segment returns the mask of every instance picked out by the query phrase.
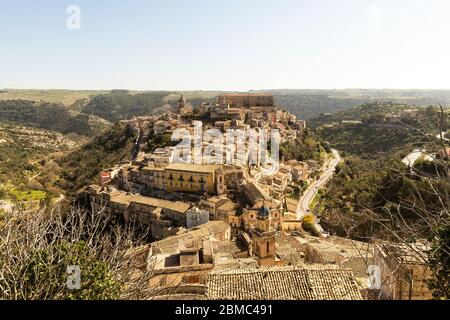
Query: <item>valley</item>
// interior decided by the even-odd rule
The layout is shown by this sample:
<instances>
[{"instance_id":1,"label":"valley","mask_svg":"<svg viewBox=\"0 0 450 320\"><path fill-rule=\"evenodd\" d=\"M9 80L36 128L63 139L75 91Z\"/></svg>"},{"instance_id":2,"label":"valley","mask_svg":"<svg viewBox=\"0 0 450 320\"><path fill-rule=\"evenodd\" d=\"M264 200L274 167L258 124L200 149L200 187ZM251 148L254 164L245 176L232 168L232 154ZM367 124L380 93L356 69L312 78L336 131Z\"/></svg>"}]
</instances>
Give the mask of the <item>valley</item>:
<instances>
[{"instance_id":1,"label":"valley","mask_svg":"<svg viewBox=\"0 0 450 320\"><path fill-rule=\"evenodd\" d=\"M383 241L404 243L415 242L417 238L432 242L430 234L447 220L439 215L447 209L450 194L447 127L449 120L448 108L441 113L437 107L378 101L366 102L353 98L340 106L330 103L326 113L317 113L308 122L274 105L274 101L295 101L291 106L304 103L305 95L297 99L292 93L282 97L265 93L248 95L211 92L187 92L193 104L180 95L168 92L131 92L124 90L114 90L110 92L94 93L70 106L57 102L18 100L0 100L0 222L17 211L35 212L47 206L54 207L67 206L75 202L87 210L106 210L127 225L130 211L143 223L135 232L150 232L146 241L159 245L174 238L189 236L195 229L221 222L220 228L230 227L233 237L221 242L221 246L233 245L249 249L224 259L234 263L241 254L258 265L284 263L306 264L317 259L310 251L317 244L321 253L327 250L319 246L351 248L345 241L357 242L361 246ZM205 162L201 165L172 163L175 143L169 136L177 128L189 129L197 120L202 120L208 129L225 130L229 128L275 128L280 130L282 137L279 151L282 165L279 172L266 174L264 164L247 165L238 156L228 167L213 166ZM232 103L254 97L267 106L235 107L214 102L228 99ZM259 221L265 220L268 212L271 216L265 235L258 236ZM257 246L260 238L269 242L270 255ZM302 249L292 249L290 242L303 243ZM150 222L145 219L147 210L155 210ZM223 174L225 185L221 186L217 179ZM308 96L313 105L321 98ZM362 273L362 268L351 267L354 273ZM174 184L172 175L181 173ZM214 185L205 178L212 174ZM205 150L211 147L207 142L201 146ZM157 255L156 259L163 259L165 255ZM169 272L164 266L159 272ZM217 256L226 254L219 249ZM99 207L106 200L106 208ZM283 253L290 249L290 257Z\"/></svg>"}]
</instances>

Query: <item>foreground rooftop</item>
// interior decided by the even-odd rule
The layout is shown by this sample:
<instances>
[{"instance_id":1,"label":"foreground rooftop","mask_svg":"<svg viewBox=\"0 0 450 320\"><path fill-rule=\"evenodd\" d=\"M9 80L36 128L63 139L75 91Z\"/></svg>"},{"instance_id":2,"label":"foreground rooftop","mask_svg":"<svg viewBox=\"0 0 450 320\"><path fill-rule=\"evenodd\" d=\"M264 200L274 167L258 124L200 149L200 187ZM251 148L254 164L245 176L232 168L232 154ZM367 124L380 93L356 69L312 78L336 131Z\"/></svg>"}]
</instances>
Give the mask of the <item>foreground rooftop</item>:
<instances>
[{"instance_id":1,"label":"foreground rooftop","mask_svg":"<svg viewBox=\"0 0 450 320\"><path fill-rule=\"evenodd\" d=\"M362 300L361 289L357 283L352 271L349 269L335 268L330 266L325 267L316 265L310 267L290 266L284 266L252 268L214 271L208 275L207 286L207 295L209 299L216 300L223 300L227 299L238 300Z\"/></svg>"}]
</instances>

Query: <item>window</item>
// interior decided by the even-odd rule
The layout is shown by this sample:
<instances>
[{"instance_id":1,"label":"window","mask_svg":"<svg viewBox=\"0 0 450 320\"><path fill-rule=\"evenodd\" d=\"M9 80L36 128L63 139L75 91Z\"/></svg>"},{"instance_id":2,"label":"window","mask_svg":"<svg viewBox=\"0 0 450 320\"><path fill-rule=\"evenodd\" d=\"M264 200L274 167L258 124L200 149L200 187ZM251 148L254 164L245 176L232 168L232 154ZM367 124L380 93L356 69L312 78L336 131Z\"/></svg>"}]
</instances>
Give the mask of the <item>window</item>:
<instances>
[{"instance_id":1,"label":"window","mask_svg":"<svg viewBox=\"0 0 450 320\"><path fill-rule=\"evenodd\" d=\"M267 242L267 252L269 252L269 248L270 244L271 243Z\"/></svg>"}]
</instances>

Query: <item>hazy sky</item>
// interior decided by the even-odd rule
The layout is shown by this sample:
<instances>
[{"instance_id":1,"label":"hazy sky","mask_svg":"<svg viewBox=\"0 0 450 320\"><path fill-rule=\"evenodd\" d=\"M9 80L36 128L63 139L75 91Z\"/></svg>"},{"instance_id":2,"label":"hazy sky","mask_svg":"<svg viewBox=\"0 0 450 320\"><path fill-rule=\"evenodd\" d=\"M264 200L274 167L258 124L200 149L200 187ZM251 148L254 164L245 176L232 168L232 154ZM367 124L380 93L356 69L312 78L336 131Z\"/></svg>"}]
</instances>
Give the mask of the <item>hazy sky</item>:
<instances>
[{"instance_id":1,"label":"hazy sky","mask_svg":"<svg viewBox=\"0 0 450 320\"><path fill-rule=\"evenodd\" d=\"M157 0L74 0L70 1L52 0L0 0L0 88L45 88L110 89L114 88L187 90L196 89L242 90L276 88L450 88L450 0L398 0L375 1L360 0ZM81 11L81 30L68 30L67 23L69 5L78 5Z\"/></svg>"}]
</instances>

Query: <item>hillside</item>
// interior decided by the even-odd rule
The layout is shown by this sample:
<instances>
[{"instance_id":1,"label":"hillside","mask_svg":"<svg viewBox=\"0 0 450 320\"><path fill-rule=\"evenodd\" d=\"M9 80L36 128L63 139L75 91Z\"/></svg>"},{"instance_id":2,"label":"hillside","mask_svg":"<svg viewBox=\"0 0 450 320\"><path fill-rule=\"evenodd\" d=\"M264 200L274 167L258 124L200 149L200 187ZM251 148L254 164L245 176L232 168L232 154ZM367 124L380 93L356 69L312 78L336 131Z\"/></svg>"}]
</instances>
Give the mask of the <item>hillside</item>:
<instances>
[{"instance_id":1,"label":"hillside","mask_svg":"<svg viewBox=\"0 0 450 320\"><path fill-rule=\"evenodd\" d=\"M61 192L70 195L91 182L95 182L100 171L117 163L124 159L130 159L131 149L136 137L134 131L125 124L117 124L103 133L90 140L86 138L73 137L56 132L12 123L0 123L0 199L18 194L29 194L37 192L45 198L57 197Z\"/></svg>"},{"instance_id":2,"label":"hillside","mask_svg":"<svg viewBox=\"0 0 450 320\"><path fill-rule=\"evenodd\" d=\"M414 174L405 166L401 162L401 156L397 153L385 158L374 160L366 160L355 157L349 157L336 168L336 175L325 190L321 192L316 211L321 217L321 223L324 228L332 233L357 239L368 240L375 238L397 241L393 233L407 239L414 233L418 237L430 237L434 229L440 222L442 210L448 210L448 200L450 196L450 184L449 179L450 163L427 164L419 163L414 168ZM413 231L404 225L415 226Z\"/></svg>"},{"instance_id":3,"label":"hillside","mask_svg":"<svg viewBox=\"0 0 450 320\"><path fill-rule=\"evenodd\" d=\"M108 91L78 90L63 90L51 89L47 90L29 89L5 89L0 91L0 100L24 100L62 104L65 106L69 107L79 100L84 100L89 98L90 96L105 93Z\"/></svg>"},{"instance_id":4,"label":"hillside","mask_svg":"<svg viewBox=\"0 0 450 320\"><path fill-rule=\"evenodd\" d=\"M126 124L118 123L106 132L79 148L75 149L61 157L54 157L51 162L44 164L44 168L49 164L58 166L49 171L52 175L52 179L57 187L68 192L68 194L72 194L88 184L97 181L98 173L102 170L116 164L125 159L130 159L132 146L136 138L134 131Z\"/></svg>"},{"instance_id":5,"label":"hillside","mask_svg":"<svg viewBox=\"0 0 450 320\"><path fill-rule=\"evenodd\" d=\"M309 124L320 138L328 142L335 148L349 155L354 155L372 159L383 155L387 153L404 149L408 150L429 141L438 131L438 119L439 113L437 108L416 108L408 105L389 103L369 103L334 114L323 115L311 120ZM447 114L447 124L449 119Z\"/></svg>"},{"instance_id":6,"label":"hillside","mask_svg":"<svg viewBox=\"0 0 450 320\"><path fill-rule=\"evenodd\" d=\"M417 237L428 237L440 221L441 210L448 210L448 201L450 194L450 163L440 158L432 162L419 159L411 170L401 160L414 149L425 148L430 155L436 153L441 146L437 142L436 136L439 126L439 111L436 107L418 108L403 104L387 103L369 103L331 115L323 115L310 122L316 133L344 155L345 159L336 169L336 174L325 190L321 191L315 210L321 216L321 222L325 229L342 236L350 236L357 239L368 240L375 238L387 239L396 241L396 236L409 239L414 232ZM449 122L449 113L445 114L444 129Z\"/></svg>"},{"instance_id":7,"label":"hillside","mask_svg":"<svg viewBox=\"0 0 450 320\"><path fill-rule=\"evenodd\" d=\"M33 190L46 192L50 190L43 184L37 180L43 174L38 161L54 153L66 152L81 145L80 139L73 139L56 132L14 124L0 123L0 199L17 191L22 190Z\"/></svg>"},{"instance_id":8,"label":"hillside","mask_svg":"<svg viewBox=\"0 0 450 320\"><path fill-rule=\"evenodd\" d=\"M157 91L153 92L133 93L123 90L117 90L107 94L97 95L91 98L89 102L81 108L81 111L86 114L98 116L111 122L116 122L122 119L129 119L135 116L142 116L152 114L153 111L165 104L165 97L171 93L169 92Z\"/></svg>"},{"instance_id":9,"label":"hillside","mask_svg":"<svg viewBox=\"0 0 450 320\"><path fill-rule=\"evenodd\" d=\"M404 104L421 106L436 105L440 103L446 105L450 104L450 90L382 90L360 89L324 90L318 90L307 89L303 90L295 89L286 89L284 90L260 90L263 92L268 92L273 94L277 105L281 106L299 118L309 120L323 113L334 113L346 110L365 103L369 103L380 102L384 103L393 102L397 104Z\"/></svg>"},{"instance_id":10,"label":"hillside","mask_svg":"<svg viewBox=\"0 0 450 320\"><path fill-rule=\"evenodd\" d=\"M154 109L166 104L174 105L181 94L195 107L202 102L214 102L217 96L229 91L205 91L201 90L189 91L131 91L127 90L95 91L84 90L80 91L72 90L27 90L5 89L0 91L0 100L23 100L61 104L72 110L98 116L112 122L122 119L152 113ZM381 90L359 89L326 90L298 89L286 89L284 90L259 90L250 92L266 92L274 94L276 104L291 112L300 118L309 120L322 114L333 113L346 110L365 103L380 102L391 102L421 106L442 104L446 105L450 103L450 90Z\"/></svg>"},{"instance_id":11,"label":"hillside","mask_svg":"<svg viewBox=\"0 0 450 320\"><path fill-rule=\"evenodd\" d=\"M65 134L72 133L84 136L92 136L100 133L111 126L109 122L101 118L71 110L61 104L57 104L45 102L36 102L25 100L6 100L0 102L0 121L14 122L22 124L60 132Z\"/></svg>"}]
</instances>

